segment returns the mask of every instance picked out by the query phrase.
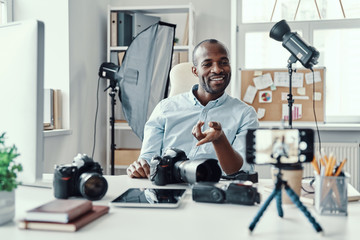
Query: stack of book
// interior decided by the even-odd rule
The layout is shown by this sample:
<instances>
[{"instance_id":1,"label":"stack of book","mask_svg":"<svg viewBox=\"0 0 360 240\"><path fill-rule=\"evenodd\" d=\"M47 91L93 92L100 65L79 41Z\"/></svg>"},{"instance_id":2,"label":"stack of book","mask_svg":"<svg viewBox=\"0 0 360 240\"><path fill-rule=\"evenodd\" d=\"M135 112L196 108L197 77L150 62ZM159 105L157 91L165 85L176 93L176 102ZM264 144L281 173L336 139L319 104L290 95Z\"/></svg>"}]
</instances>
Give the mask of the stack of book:
<instances>
[{"instance_id":1,"label":"stack of book","mask_svg":"<svg viewBox=\"0 0 360 240\"><path fill-rule=\"evenodd\" d=\"M91 201L87 200L75 199L56 199L40 206L32 209L26 212L25 219L19 221L18 226L21 229L49 230L56 231L67 231L74 232L89 223L109 212L109 206L103 206L93 205Z\"/></svg>"}]
</instances>

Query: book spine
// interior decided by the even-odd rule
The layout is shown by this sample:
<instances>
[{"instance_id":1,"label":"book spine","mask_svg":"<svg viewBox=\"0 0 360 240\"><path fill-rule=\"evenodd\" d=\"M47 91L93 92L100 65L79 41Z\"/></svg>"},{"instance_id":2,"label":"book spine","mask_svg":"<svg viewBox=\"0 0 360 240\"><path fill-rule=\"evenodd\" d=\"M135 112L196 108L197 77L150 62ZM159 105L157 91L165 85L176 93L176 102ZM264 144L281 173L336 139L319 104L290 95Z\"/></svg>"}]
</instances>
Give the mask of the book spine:
<instances>
[{"instance_id":1,"label":"book spine","mask_svg":"<svg viewBox=\"0 0 360 240\"><path fill-rule=\"evenodd\" d=\"M109 207L107 206L93 206L93 211L92 209L91 214L85 215L77 221L74 222L75 228L77 230L91 222L102 216L107 213L108 213L109 209Z\"/></svg>"},{"instance_id":2,"label":"book spine","mask_svg":"<svg viewBox=\"0 0 360 240\"><path fill-rule=\"evenodd\" d=\"M61 90L57 89L55 90L54 91L54 98L53 102L54 104L54 128L57 129L61 129L62 127L62 105Z\"/></svg>"},{"instance_id":3,"label":"book spine","mask_svg":"<svg viewBox=\"0 0 360 240\"><path fill-rule=\"evenodd\" d=\"M72 210L68 212L68 221L71 221L80 216L88 212L92 209L92 203L91 201L87 201L87 202Z\"/></svg>"}]
</instances>

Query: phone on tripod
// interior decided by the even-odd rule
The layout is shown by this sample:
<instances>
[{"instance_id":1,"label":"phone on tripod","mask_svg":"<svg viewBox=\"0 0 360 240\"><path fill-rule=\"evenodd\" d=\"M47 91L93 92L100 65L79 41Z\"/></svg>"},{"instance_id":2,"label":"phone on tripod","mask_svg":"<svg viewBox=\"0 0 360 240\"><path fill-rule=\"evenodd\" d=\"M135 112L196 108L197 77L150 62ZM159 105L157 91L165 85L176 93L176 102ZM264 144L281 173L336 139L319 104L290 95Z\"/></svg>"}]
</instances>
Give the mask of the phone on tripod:
<instances>
[{"instance_id":1,"label":"phone on tripod","mask_svg":"<svg viewBox=\"0 0 360 240\"><path fill-rule=\"evenodd\" d=\"M288 165L298 164L305 162L310 162L313 160L314 148L314 131L311 129L249 129L246 135L246 159L248 163L255 164L265 164Z\"/></svg>"}]
</instances>

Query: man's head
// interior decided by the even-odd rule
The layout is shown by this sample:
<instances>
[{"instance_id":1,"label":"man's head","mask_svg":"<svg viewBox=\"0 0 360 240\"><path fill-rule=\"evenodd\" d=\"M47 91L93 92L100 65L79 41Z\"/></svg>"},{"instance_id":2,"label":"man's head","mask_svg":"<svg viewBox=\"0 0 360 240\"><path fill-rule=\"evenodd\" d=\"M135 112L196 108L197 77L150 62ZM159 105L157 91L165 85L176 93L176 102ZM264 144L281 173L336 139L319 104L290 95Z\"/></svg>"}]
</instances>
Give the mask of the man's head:
<instances>
[{"instance_id":1,"label":"man's head","mask_svg":"<svg viewBox=\"0 0 360 240\"><path fill-rule=\"evenodd\" d=\"M199 82L200 86L199 91L207 94L211 94L217 97L221 96L224 92L230 81L231 75L231 69L228 56L228 50L223 44L218 41L214 39L208 39L201 42L195 46L193 53L193 62L194 66L192 70L195 75L199 78Z\"/></svg>"}]
</instances>

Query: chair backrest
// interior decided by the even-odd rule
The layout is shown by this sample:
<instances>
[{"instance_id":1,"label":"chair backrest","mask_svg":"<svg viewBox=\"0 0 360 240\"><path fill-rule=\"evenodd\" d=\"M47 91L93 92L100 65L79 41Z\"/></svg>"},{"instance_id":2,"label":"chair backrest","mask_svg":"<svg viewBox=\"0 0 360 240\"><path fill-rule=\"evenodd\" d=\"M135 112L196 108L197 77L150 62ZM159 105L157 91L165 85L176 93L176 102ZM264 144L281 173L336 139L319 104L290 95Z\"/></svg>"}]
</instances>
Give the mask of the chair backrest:
<instances>
[{"instance_id":1,"label":"chair backrest","mask_svg":"<svg viewBox=\"0 0 360 240\"><path fill-rule=\"evenodd\" d=\"M198 79L192 72L192 68L193 64L190 62L183 62L185 63L180 63L176 65L171 69L170 74L170 88L169 97L172 96L185 92L190 91L191 87L195 84L198 83Z\"/></svg>"}]
</instances>

